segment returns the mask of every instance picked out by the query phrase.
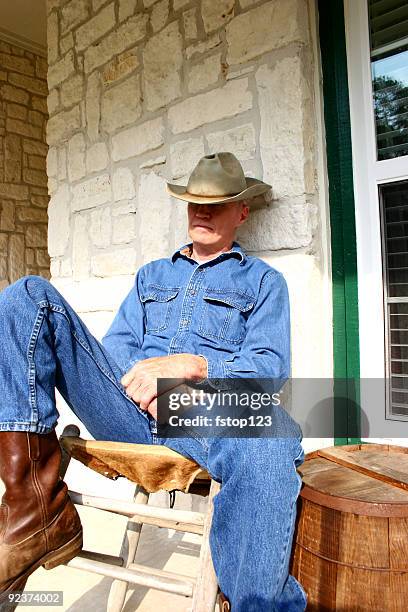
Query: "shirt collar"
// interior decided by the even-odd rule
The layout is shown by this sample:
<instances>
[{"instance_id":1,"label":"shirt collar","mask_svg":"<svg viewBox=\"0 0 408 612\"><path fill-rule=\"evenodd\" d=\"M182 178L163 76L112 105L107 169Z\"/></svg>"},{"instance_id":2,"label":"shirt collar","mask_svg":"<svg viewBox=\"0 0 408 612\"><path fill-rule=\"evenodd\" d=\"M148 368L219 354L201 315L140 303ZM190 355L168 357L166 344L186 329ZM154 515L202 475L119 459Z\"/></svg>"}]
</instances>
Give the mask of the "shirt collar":
<instances>
[{"instance_id":1,"label":"shirt collar","mask_svg":"<svg viewBox=\"0 0 408 612\"><path fill-rule=\"evenodd\" d=\"M240 265L244 265L246 260L246 256L242 248L238 243L234 241L231 250L220 254L216 259L223 259L233 257L237 257L240 261ZM172 264L180 257L184 257L191 258L192 248L192 243L188 243L175 251L171 257Z\"/></svg>"}]
</instances>

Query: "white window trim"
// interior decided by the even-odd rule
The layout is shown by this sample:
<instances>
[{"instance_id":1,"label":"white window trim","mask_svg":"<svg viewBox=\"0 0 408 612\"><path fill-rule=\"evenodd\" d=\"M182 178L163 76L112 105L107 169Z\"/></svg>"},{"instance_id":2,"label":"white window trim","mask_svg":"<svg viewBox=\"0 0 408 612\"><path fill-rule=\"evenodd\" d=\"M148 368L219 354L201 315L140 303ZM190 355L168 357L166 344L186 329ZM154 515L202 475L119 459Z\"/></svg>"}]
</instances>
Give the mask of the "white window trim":
<instances>
[{"instance_id":1,"label":"white window trim","mask_svg":"<svg viewBox=\"0 0 408 612\"><path fill-rule=\"evenodd\" d=\"M384 310L381 241L378 188L379 184L408 178L408 168L407 157L381 161L376 161L376 141L374 111L372 103L372 94L368 5L367 0L345 0L344 4L351 126L354 193L355 200L359 313L360 373L362 379L381 378L385 377ZM374 407L369 401L362 383L361 396L361 406L370 421L380 413L384 415L384 438L401 436L401 427L408 428L408 424L398 421L385 420L385 397L379 398Z\"/></svg>"}]
</instances>

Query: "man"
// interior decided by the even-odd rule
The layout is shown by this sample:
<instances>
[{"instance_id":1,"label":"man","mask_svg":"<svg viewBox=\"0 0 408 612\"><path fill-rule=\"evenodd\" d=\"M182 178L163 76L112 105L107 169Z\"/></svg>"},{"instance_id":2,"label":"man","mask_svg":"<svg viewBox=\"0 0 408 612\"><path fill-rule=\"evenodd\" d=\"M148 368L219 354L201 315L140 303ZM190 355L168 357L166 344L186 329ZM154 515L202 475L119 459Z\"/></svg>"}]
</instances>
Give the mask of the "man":
<instances>
[{"instance_id":1,"label":"man","mask_svg":"<svg viewBox=\"0 0 408 612\"><path fill-rule=\"evenodd\" d=\"M238 612L285 610L296 612L306 608L306 596L301 586L288 572L298 493L302 482L295 469L304 459L301 428L283 411L275 424L275 436L244 438L222 436L207 438L196 432L181 438L161 438L157 432L157 379L172 378L200 381L207 378L215 390L227 389L231 381L247 378L288 378L290 366L289 307L287 287L283 275L256 257L248 257L234 240L235 232L247 219L252 200L270 187L259 180L245 177L237 158L228 152L203 157L192 173L186 187L168 184L169 193L188 204L189 234L193 242L169 257L149 263L138 271L134 287L123 302L101 345L96 341L70 306L49 282L37 277L24 277L0 293L0 334L2 345L0 376L3 400L0 410L0 476L7 487L0 510L0 592L22 589L28 576L40 565L50 568L71 558L82 548L82 533L77 513L68 497L65 484L58 479L60 452L54 429L58 418L54 394L55 387L95 438L137 443L164 444L200 463L223 486L215 499L210 542L213 561L221 590L223 610Z\"/></svg>"}]
</instances>

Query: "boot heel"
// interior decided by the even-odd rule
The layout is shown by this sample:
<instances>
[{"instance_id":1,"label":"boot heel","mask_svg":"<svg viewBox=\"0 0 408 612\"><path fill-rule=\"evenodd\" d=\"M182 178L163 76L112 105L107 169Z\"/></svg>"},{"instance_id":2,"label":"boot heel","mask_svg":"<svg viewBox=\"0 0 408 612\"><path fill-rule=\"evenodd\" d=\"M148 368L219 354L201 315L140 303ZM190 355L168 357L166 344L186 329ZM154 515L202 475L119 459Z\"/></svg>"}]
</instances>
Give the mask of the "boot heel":
<instances>
[{"instance_id":1,"label":"boot heel","mask_svg":"<svg viewBox=\"0 0 408 612\"><path fill-rule=\"evenodd\" d=\"M47 570L53 569L59 565L66 563L76 556L81 552L83 544L82 533L83 532L79 532L73 539L68 542L63 546L56 551L52 553L50 553L49 558L42 566Z\"/></svg>"}]
</instances>

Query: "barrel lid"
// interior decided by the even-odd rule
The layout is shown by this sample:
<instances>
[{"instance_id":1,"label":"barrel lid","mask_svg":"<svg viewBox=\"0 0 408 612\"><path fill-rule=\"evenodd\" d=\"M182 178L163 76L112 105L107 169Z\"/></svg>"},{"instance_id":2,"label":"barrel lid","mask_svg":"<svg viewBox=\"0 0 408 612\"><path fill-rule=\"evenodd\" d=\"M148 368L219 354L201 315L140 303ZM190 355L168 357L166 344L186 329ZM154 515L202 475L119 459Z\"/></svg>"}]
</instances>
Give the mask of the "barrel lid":
<instances>
[{"instance_id":1,"label":"barrel lid","mask_svg":"<svg viewBox=\"0 0 408 612\"><path fill-rule=\"evenodd\" d=\"M307 454L304 463L297 468L304 484L300 496L323 505L341 510L365 514L387 516L408 516L408 449L397 445L365 444L338 446L320 449Z\"/></svg>"}]
</instances>

